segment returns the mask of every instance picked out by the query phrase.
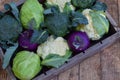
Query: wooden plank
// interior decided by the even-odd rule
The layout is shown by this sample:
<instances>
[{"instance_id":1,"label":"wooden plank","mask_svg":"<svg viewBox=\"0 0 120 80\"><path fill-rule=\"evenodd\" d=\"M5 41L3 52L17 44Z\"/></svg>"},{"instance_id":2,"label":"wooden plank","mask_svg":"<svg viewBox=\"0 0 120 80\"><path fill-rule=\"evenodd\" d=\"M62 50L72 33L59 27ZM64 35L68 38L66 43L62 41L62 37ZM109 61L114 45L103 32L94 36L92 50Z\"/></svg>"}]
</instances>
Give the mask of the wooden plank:
<instances>
[{"instance_id":1,"label":"wooden plank","mask_svg":"<svg viewBox=\"0 0 120 80\"><path fill-rule=\"evenodd\" d=\"M10 78L5 70L3 70L1 65L0 66L0 80L9 80ZM0 65L1 63L2 65L2 61L0 57Z\"/></svg>"},{"instance_id":2,"label":"wooden plank","mask_svg":"<svg viewBox=\"0 0 120 80\"><path fill-rule=\"evenodd\" d=\"M118 0L118 17L119 19L118 20L120 26L120 0Z\"/></svg>"},{"instance_id":3,"label":"wooden plank","mask_svg":"<svg viewBox=\"0 0 120 80\"><path fill-rule=\"evenodd\" d=\"M58 80L79 80L79 64L70 69L60 74L59 75Z\"/></svg>"},{"instance_id":4,"label":"wooden plank","mask_svg":"<svg viewBox=\"0 0 120 80\"><path fill-rule=\"evenodd\" d=\"M53 77L55 78L49 79L52 80L58 80L58 76Z\"/></svg>"},{"instance_id":5,"label":"wooden plank","mask_svg":"<svg viewBox=\"0 0 120 80\"><path fill-rule=\"evenodd\" d=\"M16 2L20 0L0 0L0 10L3 10L5 2L6 3L8 3L14 1Z\"/></svg>"},{"instance_id":6,"label":"wooden plank","mask_svg":"<svg viewBox=\"0 0 120 80\"><path fill-rule=\"evenodd\" d=\"M78 80L100 80L100 72L101 74L100 67L100 55L98 54L86 60L80 64L80 79Z\"/></svg>"},{"instance_id":7,"label":"wooden plank","mask_svg":"<svg viewBox=\"0 0 120 80\"><path fill-rule=\"evenodd\" d=\"M118 14L118 0L108 0L110 1L106 0L101 0L106 3L108 7L108 11L111 15L117 24L119 23L118 20L119 19Z\"/></svg>"},{"instance_id":8,"label":"wooden plank","mask_svg":"<svg viewBox=\"0 0 120 80\"><path fill-rule=\"evenodd\" d=\"M112 46L105 49L101 54L101 72L102 70L101 75L102 75L101 78L103 80L120 80L120 40L113 44ZM119 3L120 5L120 0L109 0L111 1L106 0L107 4L111 7L109 7L109 12L113 17L118 24L120 24L120 17L118 17L120 14L120 8ZM119 11L118 9L119 6Z\"/></svg>"},{"instance_id":9,"label":"wooden plank","mask_svg":"<svg viewBox=\"0 0 120 80\"><path fill-rule=\"evenodd\" d=\"M102 80L120 80L120 40L119 40L115 43L113 43L115 44L107 48L102 52L101 57L101 64L102 70L101 68L102 72Z\"/></svg>"}]
</instances>

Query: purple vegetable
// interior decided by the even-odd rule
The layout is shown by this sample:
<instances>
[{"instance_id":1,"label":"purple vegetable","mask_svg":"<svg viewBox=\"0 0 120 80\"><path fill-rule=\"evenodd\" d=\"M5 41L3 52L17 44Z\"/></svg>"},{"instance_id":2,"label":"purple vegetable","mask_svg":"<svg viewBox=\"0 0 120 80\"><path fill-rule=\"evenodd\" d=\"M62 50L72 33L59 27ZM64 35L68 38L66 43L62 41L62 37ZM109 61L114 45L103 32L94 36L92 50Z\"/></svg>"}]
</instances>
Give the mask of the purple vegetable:
<instances>
[{"instance_id":1,"label":"purple vegetable","mask_svg":"<svg viewBox=\"0 0 120 80\"><path fill-rule=\"evenodd\" d=\"M27 30L25 31L20 35L18 40L19 44L19 46L26 50L32 51L36 51L36 50L38 46L38 44L36 43L31 43L30 39L31 39L33 31L34 30Z\"/></svg>"},{"instance_id":2,"label":"purple vegetable","mask_svg":"<svg viewBox=\"0 0 120 80\"><path fill-rule=\"evenodd\" d=\"M84 32L78 31L74 31L76 32L71 32L73 33L69 34L68 38L67 42L68 40L68 44L71 50L75 53L77 53L81 52L85 50L89 47L90 43L90 41L86 33Z\"/></svg>"},{"instance_id":3,"label":"purple vegetable","mask_svg":"<svg viewBox=\"0 0 120 80\"><path fill-rule=\"evenodd\" d=\"M47 0L37 0L42 4Z\"/></svg>"}]
</instances>

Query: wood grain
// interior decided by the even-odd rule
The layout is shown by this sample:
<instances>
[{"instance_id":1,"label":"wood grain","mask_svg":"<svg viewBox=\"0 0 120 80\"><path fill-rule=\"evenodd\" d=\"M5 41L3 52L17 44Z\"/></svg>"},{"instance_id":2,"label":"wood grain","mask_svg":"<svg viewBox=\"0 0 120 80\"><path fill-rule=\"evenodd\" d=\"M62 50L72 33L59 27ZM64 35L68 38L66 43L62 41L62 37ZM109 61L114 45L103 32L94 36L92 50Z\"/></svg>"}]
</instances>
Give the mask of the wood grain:
<instances>
[{"instance_id":1,"label":"wood grain","mask_svg":"<svg viewBox=\"0 0 120 80\"><path fill-rule=\"evenodd\" d=\"M79 80L79 65L76 65L76 66L62 73L58 76L58 80Z\"/></svg>"},{"instance_id":2,"label":"wood grain","mask_svg":"<svg viewBox=\"0 0 120 80\"><path fill-rule=\"evenodd\" d=\"M101 78L102 76L102 80L120 80L120 51L119 53L120 45L120 40L118 41L115 42L117 43L113 43L115 44L107 48L103 51L102 50L101 57L101 65L102 69L101 70L102 74Z\"/></svg>"},{"instance_id":3,"label":"wood grain","mask_svg":"<svg viewBox=\"0 0 120 80\"><path fill-rule=\"evenodd\" d=\"M100 69L101 71L100 64L100 54L98 54L86 60L80 64L80 80L100 80L100 76L101 72ZM94 77L93 78L93 76L94 76Z\"/></svg>"}]
</instances>

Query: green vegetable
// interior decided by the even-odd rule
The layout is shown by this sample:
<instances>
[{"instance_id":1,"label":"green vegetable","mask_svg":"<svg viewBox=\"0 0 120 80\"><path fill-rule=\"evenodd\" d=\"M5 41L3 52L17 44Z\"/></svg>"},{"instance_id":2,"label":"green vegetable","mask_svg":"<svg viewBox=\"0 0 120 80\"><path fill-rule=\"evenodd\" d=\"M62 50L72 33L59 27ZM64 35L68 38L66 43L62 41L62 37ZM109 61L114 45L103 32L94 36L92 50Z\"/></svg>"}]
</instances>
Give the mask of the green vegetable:
<instances>
[{"instance_id":1,"label":"green vegetable","mask_svg":"<svg viewBox=\"0 0 120 80\"><path fill-rule=\"evenodd\" d=\"M98 1L97 1L95 5L91 7L92 10L96 10L105 11L107 10L107 5L105 3Z\"/></svg>"},{"instance_id":2,"label":"green vegetable","mask_svg":"<svg viewBox=\"0 0 120 80\"><path fill-rule=\"evenodd\" d=\"M22 30L22 28L18 21L11 16L10 15L7 15L3 16L0 20L0 41L6 41L10 40L11 41L15 41L17 38L19 34Z\"/></svg>"},{"instance_id":3,"label":"green vegetable","mask_svg":"<svg viewBox=\"0 0 120 80\"><path fill-rule=\"evenodd\" d=\"M68 61L68 59L71 55L72 54L68 49L66 55L62 56L61 56L57 54L51 54L47 55L45 59L42 61L42 65L53 67L58 68L66 62L64 61Z\"/></svg>"},{"instance_id":4,"label":"green vegetable","mask_svg":"<svg viewBox=\"0 0 120 80\"><path fill-rule=\"evenodd\" d=\"M82 25L81 27L81 25L77 27L77 30L80 30L86 32L90 39L95 40L99 40L104 34L108 33L109 29L109 22L106 17L105 13L102 11L94 11L89 9L85 9L83 12L83 14L87 17L89 24L87 25Z\"/></svg>"},{"instance_id":5,"label":"green vegetable","mask_svg":"<svg viewBox=\"0 0 120 80\"><path fill-rule=\"evenodd\" d=\"M11 58L13 54L16 50L18 47L18 43L15 43L15 44L7 49L5 53L3 63L2 68L5 69L9 64Z\"/></svg>"},{"instance_id":6,"label":"green vegetable","mask_svg":"<svg viewBox=\"0 0 120 80\"><path fill-rule=\"evenodd\" d=\"M71 0L72 4L76 7L86 9L84 8L89 8L97 1L95 0Z\"/></svg>"},{"instance_id":7,"label":"green vegetable","mask_svg":"<svg viewBox=\"0 0 120 80\"><path fill-rule=\"evenodd\" d=\"M33 0L35 1L31 0L26 0L26 1L22 6L21 10L20 11L20 15L21 21L25 29L29 29L28 23L32 20L30 19L35 19L36 23L36 26L32 27L37 30L40 29L40 24L44 21L44 17L43 13L44 9L43 10L42 4L39 3L38 0Z\"/></svg>"},{"instance_id":8,"label":"green vegetable","mask_svg":"<svg viewBox=\"0 0 120 80\"><path fill-rule=\"evenodd\" d=\"M31 41L32 43L36 43L40 44L46 41L49 35L47 31L45 30L38 30L40 31L34 30L33 35L32 33Z\"/></svg>"},{"instance_id":9,"label":"green vegetable","mask_svg":"<svg viewBox=\"0 0 120 80\"><path fill-rule=\"evenodd\" d=\"M88 24L88 21L86 17L81 13L77 11L78 12L72 12L71 19L73 28L74 27L75 27L81 24L86 24L84 25Z\"/></svg>"},{"instance_id":10,"label":"green vegetable","mask_svg":"<svg viewBox=\"0 0 120 80\"><path fill-rule=\"evenodd\" d=\"M67 13L69 15L70 12L75 10L73 8L73 7L70 2L67 2L65 5L64 10L63 8L63 12Z\"/></svg>"},{"instance_id":11,"label":"green vegetable","mask_svg":"<svg viewBox=\"0 0 120 80\"><path fill-rule=\"evenodd\" d=\"M51 14L45 16L45 25L47 28L49 33L57 36L65 36L68 32L68 28L70 24L69 17L67 14L63 13L55 13L51 15Z\"/></svg>"},{"instance_id":12,"label":"green vegetable","mask_svg":"<svg viewBox=\"0 0 120 80\"><path fill-rule=\"evenodd\" d=\"M51 6L57 5L60 9L61 12L63 12L66 7L66 3L70 3L71 1L72 0L47 0L46 3L48 5L53 5ZM70 6L71 10L75 10L75 8L70 4Z\"/></svg>"},{"instance_id":13,"label":"green vegetable","mask_svg":"<svg viewBox=\"0 0 120 80\"><path fill-rule=\"evenodd\" d=\"M84 15L79 12L77 12L69 10L67 12L67 10L62 13L60 12L58 7L54 6L53 6L50 8L45 10L44 15L45 13L45 19L44 26L47 27L48 32L53 35L60 37L62 37L66 35L70 32L71 29L72 31L72 28L77 26L81 24L88 24L88 20L87 19Z\"/></svg>"},{"instance_id":14,"label":"green vegetable","mask_svg":"<svg viewBox=\"0 0 120 80\"><path fill-rule=\"evenodd\" d=\"M16 3L9 3L11 4L6 4L5 7L6 10L10 10L11 13L12 11L13 16L11 15L9 15L2 13L0 20L0 46L5 49L9 48L11 43L16 43L18 36L22 31L22 27L19 19L19 12L15 4ZM8 43L11 42L10 44Z\"/></svg>"},{"instance_id":15,"label":"green vegetable","mask_svg":"<svg viewBox=\"0 0 120 80\"><path fill-rule=\"evenodd\" d=\"M41 62L39 56L32 52L26 51L21 51L19 52L18 52L13 61L13 64L12 69L16 77L20 79L21 80L30 80L38 74L39 71L40 73L41 68L42 68L40 64Z\"/></svg>"}]
</instances>

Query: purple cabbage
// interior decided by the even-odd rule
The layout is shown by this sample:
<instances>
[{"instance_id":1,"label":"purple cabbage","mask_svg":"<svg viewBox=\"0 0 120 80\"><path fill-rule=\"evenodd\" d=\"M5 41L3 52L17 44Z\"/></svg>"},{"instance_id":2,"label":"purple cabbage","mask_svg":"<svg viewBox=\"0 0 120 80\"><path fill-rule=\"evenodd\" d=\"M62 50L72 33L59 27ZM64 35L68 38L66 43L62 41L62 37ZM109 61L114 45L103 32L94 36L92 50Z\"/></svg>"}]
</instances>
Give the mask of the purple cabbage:
<instances>
[{"instance_id":1,"label":"purple cabbage","mask_svg":"<svg viewBox=\"0 0 120 80\"><path fill-rule=\"evenodd\" d=\"M32 43L30 40L32 36L33 32L33 30L27 30L25 31L20 35L18 40L19 46L26 50L32 51L36 51L37 48L39 44L35 43Z\"/></svg>"},{"instance_id":2,"label":"purple cabbage","mask_svg":"<svg viewBox=\"0 0 120 80\"><path fill-rule=\"evenodd\" d=\"M68 40L67 41L70 48L74 53L78 53L83 51L87 49L89 47L90 43L90 41L86 33L84 32L79 31L75 31L75 32L70 33L68 37Z\"/></svg>"}]
</instances>

